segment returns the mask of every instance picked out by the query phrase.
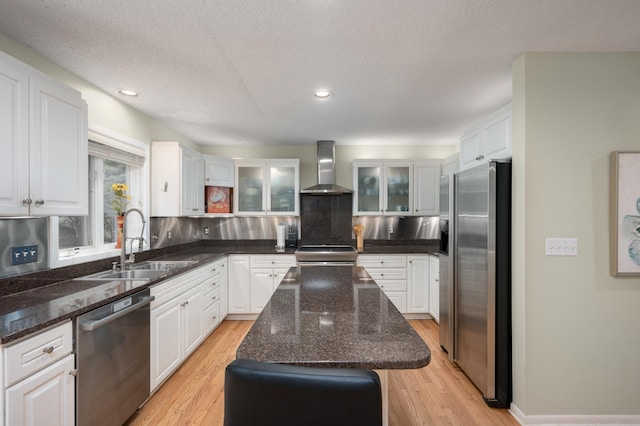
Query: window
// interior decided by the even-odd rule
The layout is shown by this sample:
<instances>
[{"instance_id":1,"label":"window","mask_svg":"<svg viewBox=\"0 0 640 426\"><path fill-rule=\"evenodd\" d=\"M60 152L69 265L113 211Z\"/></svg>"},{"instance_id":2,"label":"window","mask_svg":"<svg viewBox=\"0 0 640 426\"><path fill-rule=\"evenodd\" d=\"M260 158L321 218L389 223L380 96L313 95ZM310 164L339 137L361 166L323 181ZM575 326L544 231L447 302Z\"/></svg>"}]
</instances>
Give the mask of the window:
<instances>
[{"instance_id":1,"label":"window","mask_svg":"<svg viewBox=\"0 0 640 426\"><path fill-rule=\"evenodd\" d=\"M62 266L68 263L77 263L65 260L82 256L83 261L112 256L116 254L117 227L116 212L111 208L114 197L112 184L126 184L129 189L124 193L130 197L125 209L136 208L146 212L145 200L148 192L146 188L148 184L146 177L145 157L139 153L146 154L148 148L132 145L130 153L126 144L120 143L116 147L89 140L89 161L89 216L62 216L52 219L51 227L52 232L52 266ZM129 215L127 219L127 235L140 236L144 230L144 225L138 215ZM83 259L89 255L91 259Z\"/></svg>"}]
</instances>

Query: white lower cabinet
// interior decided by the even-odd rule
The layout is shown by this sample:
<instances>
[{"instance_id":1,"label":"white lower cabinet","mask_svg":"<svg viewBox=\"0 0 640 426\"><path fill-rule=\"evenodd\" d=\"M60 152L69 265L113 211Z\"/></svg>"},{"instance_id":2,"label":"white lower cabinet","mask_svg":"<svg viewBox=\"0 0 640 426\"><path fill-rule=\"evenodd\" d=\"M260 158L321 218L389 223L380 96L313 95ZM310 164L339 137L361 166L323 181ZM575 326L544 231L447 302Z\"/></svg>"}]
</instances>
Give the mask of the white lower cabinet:
<instances>
[{"instance_id":1,"label":"white lower cabinet","mask_svg":"<svg viewBox=\"0 0 640 426\"><path fill-rule=\"evenodd\" d=\"M430 304L430 289L433 285L432 280L430 263L433 259L438 260L433 256L422 254L358 254L357 265L365 268L370 275L402 314L417 314L421 315L433 313Z\"/></svg>"},{"instance_id":2,"label":"white lower cabinet","mask_svg":"<svg viewBox=\"0 0 640 426\"><path fill-rule=\"evenodd\" d=\"M250 265L249 260L250 256L246 255L230 255L228 258L228 314L244 314L250 312Z\"/></svg>"},{"instance_id":3,"label":"white lower cabinet","mask_svg":"<svg viewBox=\"0 0 640 426\"><path fill-rule=\"evenodd\" d=\"M407 313L407 255L386 254L374 255L359 254L357 260L357 265L365 268L370 275L385 293L388 298L392 301L398 310L402 313Z\"/></svg>"},{"instance_id":4,"label":"white lower cabinet","mask_svg":"<svg viewBox=\"0 0 640 426\"><path fill-rule=\"evenodd\" d=\"M429 302L429 255L412 255L407 257L408 271L408 300L407 313L428 313L430 309Z\"/></svg>"},{"instance_id":5,"label":"white lower cabinet","mask_svg":"<svg viewBox=\"0 0 640 426\"><path fill-rule=\"evenodd\" d=\"M259 314L267 303L289 269L296 264L295 255L235 255L229 256L229 314Z\"/></svg>"},{"instance_id":6,"label":"white lower cabinet","mask_svg":"<svg viewBox=\"0 0 640 426\"><path fill-rule=\"evenodd\" d=\"M203 304L202 302L203 316L203 325L205 337L219 325L223 317L221 312L222 300L222 290L226 285L226 278L223 285L223 276L226 276L226 258L225 260L217 261L205 268L205 279L202 284ZM224 304L226 304L226 290L225 292Z\"/></svg>"},{"instance_id":7,"label":"white lower cabinet","mask_svg":"<svg viewBox=\"0 0 640 426\"><path fill-rule=\"evenodd\" d=\"M4 421L6 425L49 425L72 426L75 422L75 357L72 353L72 325L69 321L14 343L3 347L3 369L5 374L3 382L4 396Z\"/></svg>"},{"instance_id":8,"label":"white lower cabinet","mask_svg":"<svg viewBox=\"0 0 640 426\"><path fill-rule=\"evenodd\" d=\"M430 256L429 259L430 263L429 268L429 286L430 284L429 292L429 296L430 312L435 321L439 323L439 258L434 256Z\"/></svg>"},{"instance_id":9,"label":"white lower cabinet","mask_svg":"<svg viewBox=\"0 0 640 426\"><path fill-rule=\"evenodd\" d=\"M152 391L166 379L199 345L205 337L203 314L203 284L208 274L208 267L204 266L151 287L151 294L155 299L151 305L151 319L150 323L151 333L151 387Z\"/></svg>"}]
</instances>

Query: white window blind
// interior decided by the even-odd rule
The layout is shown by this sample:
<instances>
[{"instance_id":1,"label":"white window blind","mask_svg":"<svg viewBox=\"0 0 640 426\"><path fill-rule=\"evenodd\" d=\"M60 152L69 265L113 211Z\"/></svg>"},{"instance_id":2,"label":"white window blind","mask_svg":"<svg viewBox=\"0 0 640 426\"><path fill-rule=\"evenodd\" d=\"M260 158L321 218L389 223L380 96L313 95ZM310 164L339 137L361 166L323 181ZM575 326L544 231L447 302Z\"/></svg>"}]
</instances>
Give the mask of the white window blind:
<instances>
[{"instance_id":1,"label":"white window blind","mask_svg":"<svg viewBox=\"0 0 640 426\"><path fill-rule=\"evenodd\" d=\"M90 155L100 158L117 161L128 165L140 167L144 165L145 157L136 153L128 152L93 140L89 140L88 151Z\"/></svg>"}]
</instances>

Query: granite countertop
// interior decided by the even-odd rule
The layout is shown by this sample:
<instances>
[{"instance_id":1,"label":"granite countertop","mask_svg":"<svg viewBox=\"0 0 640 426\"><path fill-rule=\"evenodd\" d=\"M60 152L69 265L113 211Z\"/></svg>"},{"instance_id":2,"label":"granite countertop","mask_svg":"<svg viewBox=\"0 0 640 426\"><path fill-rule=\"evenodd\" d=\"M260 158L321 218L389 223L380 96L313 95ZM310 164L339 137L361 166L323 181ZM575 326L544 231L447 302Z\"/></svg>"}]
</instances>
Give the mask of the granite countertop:
<instances>
[{"instance_id":1,"label":"granite countertop","mask_svg":"<svg viewBox=\"0 0 640 426\"><path fill-rule=\"evenodd\" d=\"M420 368L429 364L431 355L429 348L379 287L362 267L340 266L310 266L291 268L237 350L237 358L299 365L375 369L399 369Z\"/></svg>"},{"instance_id":2,"label":"granite countertop","mask_svg":"<svg viewBox=\"0 0 640 426\"><path fill-rule=\"evenodd\" d=\"M114 280L110 281L82 280L76 279L90 274L110 269L112 261L119 261L119 257L62 268L43 271L23 276L0 279L0 344L5 344L47 327L75 317L91 310L198 267L226 255L235 254L294 254L295 249L275 250L275 241L217 241L213 243L197 242L139 253L136 257L137 262L149 260L189 260L197 262L179 270L168 271L165 275L149 281ZM432 254L424 245L413 246L381 245L369 246L365 245L365 253L412 253L410 246L421 252Z\"/></svg>"}]
</instances>

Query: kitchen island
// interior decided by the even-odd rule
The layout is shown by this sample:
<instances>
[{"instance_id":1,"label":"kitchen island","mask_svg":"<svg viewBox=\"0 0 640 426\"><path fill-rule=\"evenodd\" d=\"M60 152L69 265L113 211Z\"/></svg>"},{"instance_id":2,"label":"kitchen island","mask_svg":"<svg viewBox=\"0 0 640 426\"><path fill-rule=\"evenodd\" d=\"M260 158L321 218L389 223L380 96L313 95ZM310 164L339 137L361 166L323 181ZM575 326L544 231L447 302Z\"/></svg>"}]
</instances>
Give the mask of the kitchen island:
<instances>
[{"instance_id":1,"label":"kitchen island","mask_svg":"<svg viewBox=\"0 0 640 426\"><path fill-rule=\"evenodd\" d=\"M387 422L387 370L420 368L429 364L431 356L429 348L379 287L362 267L342 266L309 266L291 268L237 350L236 357L242 359L320 367L362 368L378 370L381 379L383 400L383 420Z\"/></svg>"}]
</instances>

